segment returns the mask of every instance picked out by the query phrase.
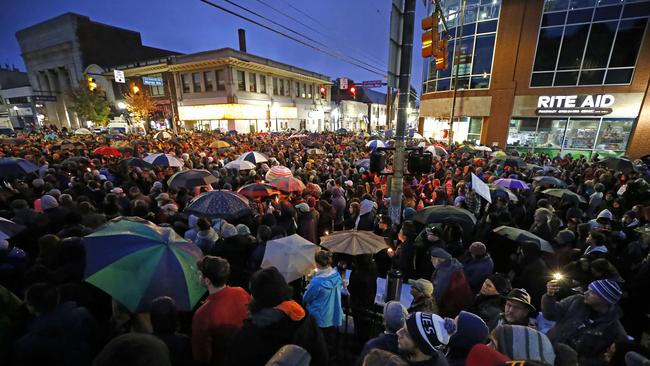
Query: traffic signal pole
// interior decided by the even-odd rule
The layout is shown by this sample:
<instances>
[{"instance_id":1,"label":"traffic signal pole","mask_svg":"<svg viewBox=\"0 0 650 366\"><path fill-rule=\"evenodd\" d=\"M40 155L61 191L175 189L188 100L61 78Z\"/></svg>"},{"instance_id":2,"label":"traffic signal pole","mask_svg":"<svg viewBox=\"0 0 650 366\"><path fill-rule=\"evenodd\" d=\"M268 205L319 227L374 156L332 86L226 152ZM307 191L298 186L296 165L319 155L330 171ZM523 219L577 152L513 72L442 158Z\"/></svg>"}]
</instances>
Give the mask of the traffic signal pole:
<instances>
[{"instance_id":1,"label":"traffic signal pole","mask_svg":"<svg viewBox=\"0 0 650 366\"><path fill-rule=\"evenodd\" d=\"M401 220L401 211L403 190L404 165L406 158L405 141L407 120L408 116L407 110L409 101L411 70L413 47L415 12L416 0L405 0L402 34L401 55L398 96L397 119L395 133L395 153L393 157L393 173L390 192L390 216L393 223L398 224Z\"/></svg>"}]
</instances>

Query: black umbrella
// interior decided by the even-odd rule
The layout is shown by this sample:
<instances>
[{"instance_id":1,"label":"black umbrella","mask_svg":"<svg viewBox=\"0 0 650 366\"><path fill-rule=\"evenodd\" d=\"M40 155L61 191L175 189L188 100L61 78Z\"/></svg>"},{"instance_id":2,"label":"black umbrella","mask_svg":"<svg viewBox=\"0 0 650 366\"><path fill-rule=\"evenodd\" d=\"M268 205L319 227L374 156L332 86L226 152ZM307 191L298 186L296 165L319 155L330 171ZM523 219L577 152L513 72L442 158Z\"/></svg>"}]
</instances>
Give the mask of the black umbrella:
<instances>
[{"instance_id":1,"label":"black umbrella","mask_svg":"<svg viewBox=\"0 0 650 366\"><path fill-rule=\"evenodd\" d=\"M435 223L457 223L461 225L466 233L472 232L476 223L476 218L472 213L464 209L453 206L430 206L416 213L413 220L425 225Z\"/></svg>"},{"instance_id":2,"label":"black umbrella","mask_svg":"<svg viewBox=\"0 0 650 366\"><path fill-rule=\"evenodd\" d=\"M629 160L624 158L612 157L608 157L599 162L599 164L606 166L606 167L615 171L621 171L624 173L629 173L633 171L634 167L633 163Z\"/></svg>"},{"instance_id":3,"label":"black umbrella","mask_svg":"<svg viewBox=\"0 0 650 366\"><path fill-rule=\"evenodd\" d=\"M534 181L538 182L539 185L544 186L555 186L560 188L564 188L567 186L565 182L555 177L551 176L538 176L533 178Z\"/></svg>"},{"instance_id":4,"label":"black umbrella","mask_svg":"<svg viewBox=\"0 0 650 366\"><path fill-rule=\"evenodd\" d=\"M75 165L79 164L90 165L90 161L88 158L80 156L74 156L69 158L68 158L63 161L62 164L70 164Z\"/></svg>"},{"instance_id":5,"label":"black umbrella","mask_svg":"<svg viewBox=\"0 0 650 366\"><path fill-rule=\"evenodd\" d=\"M121 160L119 164L122 166L129 167L149 168L153 168L153 165L141 159L134 157L131 157Z\"/></svg>"},{"instance_id":6,"label":"black umbrella","mask_svg":"<svg viewBox=\"0 0 650 366\"><path fill-rule=\"evenodd\" d=\"M15 178L20 177L39 170L39 167L30 161L20 158L0 158L0 177L5 178Z\"/></svg>"},{"instance_id":7,"label":"black umbrella","mask_svg":"<svg viewBox=\"0 0 650 366\"><path fill-rule=\"evenodd\" d=\"M204 169L192 169L175 173L168 181L168 186L171 188L185 188L190 189L198 186L202 186L209 185L217 181L216 177L215 177L208 171Z\"/></svg>"}]
</instances>

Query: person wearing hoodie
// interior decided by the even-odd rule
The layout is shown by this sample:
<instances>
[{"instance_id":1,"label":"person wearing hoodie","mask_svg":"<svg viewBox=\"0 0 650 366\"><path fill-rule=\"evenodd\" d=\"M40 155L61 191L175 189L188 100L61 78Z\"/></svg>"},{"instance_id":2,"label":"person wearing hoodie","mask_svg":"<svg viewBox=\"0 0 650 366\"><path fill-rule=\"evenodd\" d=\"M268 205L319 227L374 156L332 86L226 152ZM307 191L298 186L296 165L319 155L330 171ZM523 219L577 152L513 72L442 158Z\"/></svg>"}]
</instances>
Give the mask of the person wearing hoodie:
<instances>
[{"instance_id":1,"label":"person wearing hoodie","mask_svg":"<svg viewBox=\"0 0 650 366\"><path fill-rule=\"evenodd\" d=\"M469 253L470 257L467 261L463 263L463 269L474 294L478 293L485 280L494 270L494 264L484 243L479 242L473 242L469 248Z\"/></svg>"},{"instance_id":2,"label":"person wearing hoodie","mask_svg":"<svg viewBox=\"0 0 650 366\"><path fill-rule=\"evenodd\" d=\"M335 211L334 220L334 224L335 228L342 228L344 220L347 204L346 200L344 196L344 191L339 185L335 185L331 190L332 194L331 203Z\"/></svg>"},{"instance_id":3,"label":"person wearing hoodie","mask_svg":"<svg viewBox=\"0 0 650 366\"><path fill-rule=\"evenodd\" d=\"M251 278L251 289L252 299L249 305L249 317L245 319L242 328L232 337L225 365L232 366L256 366L265 364L280 348L288 344L294 344L305 349L312 356L312 365L319 366L328 366L328 353L326 344L322 333L313 317L301 306L291 299L292 291L279 271L274 267L258 270Z\"/></svg>"},{"instance_id":4,"label":"person wearing hoodie","mask_svg":"<svg viewBox=\"0 0 650 366\"><path fill-rule=\"evenodd\" d=\"M211 226L211 222L207 217L202 217L197 220L196 227L198 231L197 232L194 240L193 240L196 245L201 249L204 254L212 252L215 246L215 242L219 239L219 235L217 233Z\"/></svg>"},{"instance_id":5,"label":"person wearing hoodie","mask_svg":"<svg viewBox=\"0 0 650 366\"><path fill-rule=\"evenodd\" d=\"M329 350L335 350L336 346L335 341L337 328L342 324L343 316L343 312L341 300L342 280L338 271L332 267L332 254L324 249L316 253L315 257L316 267L317 271L307 287L303 297L303 301L307 309L314 317L318 326L322 331L325 337Z\"/></svg>"},{"instance_id":6,"label":"person wearing hoodie","mask_svg":"<svg viewBox=\"0 0 650 366\"><path fill-rule=\"evenodd\" d=\"M471 303L474 297L468 282L463 271L463 266L457 259L452 257L448 252L441 248L433 247L430 253L431 263L435 269L433 273L431 282L434 287L434 297L439 308L441 316L454 317L462 310L466 309Z\"/></svg>"},{"instance_id":7,"label":"person wearing hoodie","mask_svg":"<svg viewBox=\"0 0 650 366\"><path fill-rule=\"evenodd\" d=\"M358 230L362 230L371 231L374 229L375 215L375 203L368 199L364 199L360 204L360 208L359 215L356 220L355 227Z\"/></svg>"},{"instance_id":8,"label":"person wearing hoodie","mask_svg":"<svg viewBox=\"0 0 650 366\"><path fill-rule=\"evenodd\" d=\"M449 343L449 352L447 355L447 360L450 366L465 366L467 357L473 346L477 344L485 344L489 334L489 329L485 322L478 316L470 312L461 311L455 319L457 331L451 337Z\"/></svg>"},{"instance_id":9,"label":"person wearing hoodie","mask_svg":"<svg viewBox=\"0 0 650 366\"><path fill-rule=\"evenodd\" d=\"M311 209L307 203L303 202L295 206L295 208L298 212L297 221L297 228L296 233L311 242L317 244L319 239L317 229L318 224L313 215Z\"/></svg>"}]
</instances>

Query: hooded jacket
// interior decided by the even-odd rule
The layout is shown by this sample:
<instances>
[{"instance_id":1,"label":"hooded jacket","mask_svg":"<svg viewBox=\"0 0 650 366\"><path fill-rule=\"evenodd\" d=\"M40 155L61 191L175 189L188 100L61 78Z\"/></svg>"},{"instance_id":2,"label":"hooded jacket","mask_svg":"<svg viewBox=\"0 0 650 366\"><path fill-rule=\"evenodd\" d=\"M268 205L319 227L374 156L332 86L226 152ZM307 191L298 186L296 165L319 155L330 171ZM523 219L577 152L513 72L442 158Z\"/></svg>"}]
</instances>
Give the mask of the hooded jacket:
<instances>
[{"instance_id":1,"label":"hooded jacket","mask_svg":"<svg viewBox=\"0 0 650 366\"><path fill-rule=\"evenodd\" d=\"M455 317L459 311L467 308L473 300L473 295L470 286L464 274L462 265L457 259L453 258L439 265L435 270L432 276L432 283L434 286L434 297L439 307L441 316L451 317Z\"/></svg>"},{"instance_id":2,"label":"hooded jacket","mask_svg":"<svg viewBox=\"0 0 650 366\"><path fill-rule=\"evenodd\" d=\"M332 268L328 268L319 271L312 279L303 296L303 300L306 305L307 309L315 318L318 326L322 328L342 325L343 314L341 300L342 279L338 272Z\"/></svg>"},{"instance_id":3,"label":"hooded jacket","mask_svg":"<svg viewBox=\"0 0 650 366\"><path fill-rule=\"evenodd\" d=\"M332 190L332 199L331 201L332 205L335 210L335 219L334 217L335 224L339 224L343 222L346 208L346 200L343 196L343 190L335 186Z\"/></svg>"}]
</instances>

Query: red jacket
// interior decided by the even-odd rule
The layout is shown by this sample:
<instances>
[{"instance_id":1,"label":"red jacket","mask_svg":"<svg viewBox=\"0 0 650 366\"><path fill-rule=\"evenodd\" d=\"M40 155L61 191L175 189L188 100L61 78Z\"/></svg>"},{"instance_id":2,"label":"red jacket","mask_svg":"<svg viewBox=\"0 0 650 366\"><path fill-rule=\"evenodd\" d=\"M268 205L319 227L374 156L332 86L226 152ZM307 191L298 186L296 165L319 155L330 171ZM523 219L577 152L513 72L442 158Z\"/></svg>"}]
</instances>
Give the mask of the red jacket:
<instances>
[{"instance_id":1,"label":"red jacket","mask_svg":"<svg viewBox=\"0 0 650 366\"><path fill-rule=\"evenodd\" d=\"M222 364L225 357L226 346L230 338L242 325L248 314L248 304L252 298L243 288L226 286L224 289L209 296L195 313L192 320L192 350L194 359L199 362L215 365Z\"/></svg>"}]
</instances>

